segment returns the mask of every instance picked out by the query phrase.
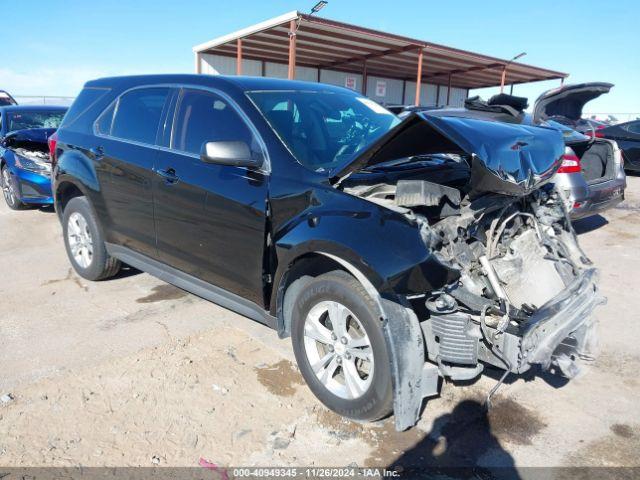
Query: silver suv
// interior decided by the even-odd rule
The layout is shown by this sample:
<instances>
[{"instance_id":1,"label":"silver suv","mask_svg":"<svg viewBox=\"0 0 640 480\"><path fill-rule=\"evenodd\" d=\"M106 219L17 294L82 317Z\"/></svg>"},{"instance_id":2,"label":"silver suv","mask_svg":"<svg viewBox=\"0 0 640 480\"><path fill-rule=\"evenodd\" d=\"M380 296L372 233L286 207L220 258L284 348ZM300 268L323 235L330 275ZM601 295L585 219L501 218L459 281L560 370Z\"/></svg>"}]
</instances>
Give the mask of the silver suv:
<instances>
[{"instance_id":1,"label":"silver suv","mask_svg":"<svg viewBox=\"0 0 640 480\"><path fill-rule=\"evenodd\" d=\"M573 219L589 216L614 206L623 200L626 183L622 153L615 141L581 133L576 130L581 118L584 105L588 102L609 91L614 85L607 83L594 82L574 85L568 85L545 92L535 102L531 121L537 124L544 123L562 132L567 146L563 162L554 179L567 198L569 208Z\"/></svg>"}]
</instances>

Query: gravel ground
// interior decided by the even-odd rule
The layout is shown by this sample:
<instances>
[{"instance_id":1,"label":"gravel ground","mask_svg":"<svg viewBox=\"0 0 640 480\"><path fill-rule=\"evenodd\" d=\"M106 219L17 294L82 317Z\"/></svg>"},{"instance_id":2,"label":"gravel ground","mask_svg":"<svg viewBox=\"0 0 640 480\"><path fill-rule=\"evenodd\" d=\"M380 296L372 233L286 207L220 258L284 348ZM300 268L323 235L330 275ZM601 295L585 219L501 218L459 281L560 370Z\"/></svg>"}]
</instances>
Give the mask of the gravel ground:
<instances>
[{"instance_id":1,"label":"gravel ground","mask_svg":"<svg viewBox=\"0 0 640 480\"><path fill-rule=\"evenodd\" d=\"M67 262L55 213L44 210L14 212L0 204L0 432L0 466L197 466L202 459L218 465L338 465L379 466L396 465L565 466L640 466L640 383L636 376L640 368L639 296L633 287L640 284L640 177L630 177L626 202L609 212L577 223L581 244L601 270L601 289L610 301L599 309L601 354L585 375L568 383L547 375L510 379L499 392L488 416L480 405L496 379L488 376L468 385L444 385L440 396L427 402L419 427L397 434L391 420L367 425L346 421L329 412L314 399L295 368L289 342L266 328L137 271L124 271L117 279L93 284L77 277Z\"/></svg>"}]
</instances>

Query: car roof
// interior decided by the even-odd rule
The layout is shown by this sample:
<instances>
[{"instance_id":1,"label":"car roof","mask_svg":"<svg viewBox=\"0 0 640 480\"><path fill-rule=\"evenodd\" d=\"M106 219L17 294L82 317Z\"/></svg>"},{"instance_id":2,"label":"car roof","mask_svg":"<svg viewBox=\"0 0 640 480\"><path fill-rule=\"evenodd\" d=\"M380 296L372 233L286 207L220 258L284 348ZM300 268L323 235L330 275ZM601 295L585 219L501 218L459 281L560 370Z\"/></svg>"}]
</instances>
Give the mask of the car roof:
<instances>
[{"instance_id":1,"label":"car roof","mask_svg":"<svg viewBox=\"0 0 640 480\"><path fill-rule=\"evenodd\" d=\"M44 104L42 105L12 105L4 106L0 107L0 110L7 112L18 112L41 111L54 111L58 110L62 112L68 110L69 107L65 106L48 105Z\"/></svg>"},{"instance_id":2,"label":"car roof","mask_svg":"<svg viewBox=\"0 0 640 480\"><path fill-rule=\"evenodd\" d=\"M126 89L138 86L160 84L187 84L217 88L223 90L234 89L244 91L275 90L325 91L356 93L346 88L314 82L261 77L190 74L157 74L155 75L144 75L100 78L86 83L85 87Z\"/></svg>"}]
</instances>

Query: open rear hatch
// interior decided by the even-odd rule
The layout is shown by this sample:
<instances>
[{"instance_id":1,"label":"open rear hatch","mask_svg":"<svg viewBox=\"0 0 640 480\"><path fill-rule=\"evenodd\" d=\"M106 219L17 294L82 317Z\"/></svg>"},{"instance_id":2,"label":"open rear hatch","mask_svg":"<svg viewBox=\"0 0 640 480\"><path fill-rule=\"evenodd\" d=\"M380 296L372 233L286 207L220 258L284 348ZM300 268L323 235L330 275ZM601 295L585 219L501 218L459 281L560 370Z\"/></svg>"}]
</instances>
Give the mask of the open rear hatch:
<instances>
[{"instance_id":1,"label":"open rear hatch","mask_svg":"<svg viewBox=\"0 0 640 480\"><path fill-rule=\"evenodd\" d=\"M568 127L576 128L583 115L584 106L589 102L609 92L614 85L610 83L600 82L591 82L580 84L563 86L543 93L534 103L533 121L537 123L552 120L556 121ZM587 137L583 140L566 141L567 145L571 146L580 160L581 170L587 183L597 183L614 178L616 166L613 147L610 142Z\"/></svg>"},{"instance_id":2,"label":"open rear hatch","mask_svg":"<svg viewBox=\"0 0 640 480\"><path fill-rule=\"evenodd\" d=\"M570 126L573 121L574 126L582 117L584 106L589 102L608 92L614 85L610 83L602 82L592 82L572 85L567 85L557 88L549 90L540 95L534 104L533 111L533 122L537 124L549 119L556 119Z\"/></svg>"}]
</instances>

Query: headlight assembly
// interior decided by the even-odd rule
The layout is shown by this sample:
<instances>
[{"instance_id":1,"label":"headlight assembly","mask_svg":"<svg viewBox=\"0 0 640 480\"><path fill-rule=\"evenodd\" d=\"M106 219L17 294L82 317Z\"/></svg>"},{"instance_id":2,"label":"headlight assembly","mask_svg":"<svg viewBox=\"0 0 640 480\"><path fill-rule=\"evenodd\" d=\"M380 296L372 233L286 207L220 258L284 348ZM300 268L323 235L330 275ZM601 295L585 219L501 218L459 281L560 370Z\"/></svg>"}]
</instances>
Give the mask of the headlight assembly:
<instances>
[{"instance_id":1,"label":"headlight assembly","mask_svg":"<svg viewBox=\"0 0 640 480\"><path fill-rule=\"evenodd\" d=\"M16 166L22 169L41 174L51 174L51 165L50 163L40 159L32 157L28 157L14 152L14 155Z\"/></svg>"}]
</instances>

